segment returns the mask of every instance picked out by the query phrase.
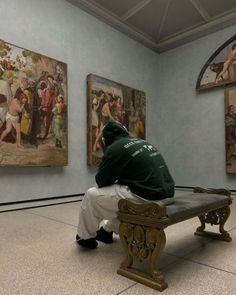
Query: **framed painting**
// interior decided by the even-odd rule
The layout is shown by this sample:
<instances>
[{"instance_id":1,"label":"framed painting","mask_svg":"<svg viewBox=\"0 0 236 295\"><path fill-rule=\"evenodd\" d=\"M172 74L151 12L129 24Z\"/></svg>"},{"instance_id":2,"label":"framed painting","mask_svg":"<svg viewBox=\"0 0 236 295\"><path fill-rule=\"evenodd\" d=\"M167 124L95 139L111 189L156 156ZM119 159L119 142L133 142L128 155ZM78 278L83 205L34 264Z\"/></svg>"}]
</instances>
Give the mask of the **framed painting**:
<instances>
[{"instance_id":1,"label":"framed painting","mask_svg":"<svg viewBox=\"0 0 236 295\"><path fill-rule=\"evenodd\" d=\"M144 92L121 84L95 75L91 74L87 76L87 110L88 114L87 119L88 130L87 137L87 152L88 150L87 159L88 165L93 166L97 166L101 161L103 154L101 146L101 138L102 130L105 124L110 121L118 121L124 125L129 131L132 136L138 137L144 139L145 135L146 100L146 96Z\"/></svg>"},{"instance_id":2,"label":"framed painting","mask_svg":"<svg viewBox=\"0 0 236 295\"><path fill-rule=\"evenodd\" d=\"M234 35L215 51L203 67L198 77L196 88L198 90L204 90L213 88L223 86L234 83L236 83L236 35Z\"/></svg>"},{"instance_id":3,"label":"framed painting","mask_svg":"<svg viewBox=\"0 0 236 295\"><path fill-rule=\"evenodd\" d=\"M230 174L236 174L236 88L234 89L229 89L225 90L225 144L226 150L225 148L226 158L226 172Z\"/></svg>"},{"instance_id":4,"label":"framed painting","mask_svg":"<svg viewBox=\"0 0 236 295\"><path fill-rule=\"evenodd\" d=\"M51 58L0 40L0 166L66 166L68 162L67 131L67 65L60 61Z\"/></svg>"}]
</instances>

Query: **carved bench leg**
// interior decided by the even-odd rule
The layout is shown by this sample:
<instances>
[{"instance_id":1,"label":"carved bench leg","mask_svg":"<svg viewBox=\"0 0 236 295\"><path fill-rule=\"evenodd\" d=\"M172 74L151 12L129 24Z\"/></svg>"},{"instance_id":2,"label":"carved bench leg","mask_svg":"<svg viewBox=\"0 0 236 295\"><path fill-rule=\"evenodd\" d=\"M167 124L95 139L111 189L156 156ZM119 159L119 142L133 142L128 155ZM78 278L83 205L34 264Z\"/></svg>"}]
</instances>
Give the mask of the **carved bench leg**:
<instances>
[{"instance_id":1,"label":"carved bench leg","mask_svg":"<svg viewBox=\"0 0 236 295\"><path fill-rule=\"evenodd\" d=\"M210 238L221 240L229 242L233 240L232 239L230 235L224 228L224 226L230 214L230 208L231 207L227 206L207 213L201 214L203 215L198 216L200 220L201 224L202 225L196 229L195 235L202 236L204 236ZM205 225L206 223L210 223L212 225L219 225L219 228L220 234L207 231L205 231Z\"/></svg>"},{"instance_id":2,"label":"carved bench leg","mask_svg":"<svg viewBox=\"0 0 236 295\"><path fill-rule=\"evenodd\" d=\"M134 280L138 282L146 285L157 290L162 291L168 286L164 279L163 275L156 269L157 265L157 261L161 254L165 246L166 240L165 234L163 229L158 229L140 225L137 225L130 223L121 222L120 225L119 233L122 245L124 249L126 256L120 267L117 272L119 274ZM149 273L144 272L136 269L132 267L134 257L136 257L141 261L148 259L150 263Z\"/></svg>"}]
</instances>

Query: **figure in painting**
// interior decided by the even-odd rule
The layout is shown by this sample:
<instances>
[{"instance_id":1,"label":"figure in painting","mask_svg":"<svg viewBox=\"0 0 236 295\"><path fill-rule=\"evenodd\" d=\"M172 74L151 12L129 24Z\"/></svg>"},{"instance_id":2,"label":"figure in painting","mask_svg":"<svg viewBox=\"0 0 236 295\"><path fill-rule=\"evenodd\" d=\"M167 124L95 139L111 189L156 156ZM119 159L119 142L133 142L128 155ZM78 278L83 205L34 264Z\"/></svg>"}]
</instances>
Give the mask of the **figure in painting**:
<instances>
[{"instance_id":1,"label":"figure in painting","mask_svg":"<svg viewBox=\"0 0 236 295\"><path fill-rule=\"evenodd\" d=\"M235 109L234 105L229 105L228 108L228 112L227 112L225 117L226 127L226 164L228 165L232 165L234 149L234 145L236 144L236 118Z\"/></svg>"},{"instance_id":2,"label":"figure in painting","mask_svg":"<svg viewBox=\"0 0 236 295\"><path fill-rule=\"evenodd\" d=\"M132 99L131 98L130 103L128 111L128 129L130 133L131 131L131 134L134 130L134 125L135 113L135 109L134 100Z\"/></svg>"},{"instance_id":3,"label":"figure in painting","mask_svg":"<svg viewBox=\"0 0 236 295\"><path fill-rule=\"evenodd\" d=\"M3 79L2 76L4 72L4 71L0 66L0 128L2 127L5 121L7 110L7 103L9 103L13 96L12 93L11 88L8 82Z\"/></svg>"},{"instance_id":4,"label":"figure in painting","mask_svg":"<svg viewBox=\"0 0 236 295\"><path fill-rule=\"evenodd\" d=\"M101 140L102 131L104 126L110 121L115 121L115 120L112 113L113 113L113 109L112 109L114 105L115 101L111 94L108 94L109 98L107 102L104 103L101 109L100 118L100 124L98 136L97 136L95 144L98 145L100 140Z\"/></svg>"},{"instance_id":5,"label":"figure in painting","mask_svg":"<svg viewBox=\"0 0 236 295\"><path fill-rule=\"evenodd\" d=\"M97 138L99 134L99 118L97 110L98 110L99 104L98 98L95 96L94 95L92 102L91 118L92 130L92 143L94 143L93 148L93 149L95 152L97 148L100 148L100 145L98 141L95 145L95 143Z\"/></svg>"},{"instance_id":6,"label":"figure in painting","mask_svg":"<svg viewBox=\"0 0 236 295\"><path fill-rule=\"evenodd\" d=\"M33 79L29 79L28 85L24 92L26 92L26 96L29 97L31 104L31 129L28 136L28 140L31 145L33 145L37 146L37 134L39 133L40 127L39 123L40 119L39 113L40 101L37 90L36 89L36 83Z\"/></svg>"},{"instance_id":7,"label":"figure in painting","mask_svg":"<svg viewBox=\"0 0 236 295\"><path fill-rule=\"evenodd\" d=\"M124 109L124 105L123 98L119 96L116 96L115 99L115 108L114 113L115 119L123 124L124 124L124 116L125 114Z\"/></svg>"},{"instance_id":8,"label":"figure in painting","mask_svg":"<svg viewBox=\"0 0 236 295\"><path fill-rule=\"evenodd\" d=\"M4 70L0 68L0 102L10 102L10 101L12 98L13 97L11 89L9 82L4 80L2 76L3 76L4 72Z\"/></svg>"},{"instance_id":9,"label":"figure in painting","mask_svg":"<svg viewBox=\"0 0 236 295\"><path fill-rule=\"evenodd\" d=\"M110 121L115 121L115 119L112 114L113 110L112 108L114 107L115 101L112 95L110 94L108 94L109 98L107 102L103 105L101 112L101 116L102 126L103 124L102 128Z\"/></svg>"},{"instance_id":10,"label":"figure in painting","mask_svg":"<svg viewBox=\"0 0 236 295\"><path fill-rule=\"evenodd\" d=\"M28 141L29 135L31 131L32 121L32 111L33 103L31 95L29 91L28 90L29 84L29 80L26 78L25 78L21 80L21 87L18 89L21 89L23 92L27 100L26 101L24 109L24 112L22 112L21 117L21 131L22 139Z\"/></svg>"},{"instance_id":11,"label":"figure in painting","mask_svg":"<svg viewBox=\"0 0 236 295\"><path fill-rule=\"evenodd\" d=\"M66 112L66 104L64 103L64 99L62 95L60 93L56 98L56 103L52 111L54 115L53 120L53 130L56 140L55 146L61 148L62 148L64 143L65 143L65 132L66 122L65 118Z\"/></svg>"},{"instance_id":12,"label":"figure in painting","mask_svg":"<svg viewBox=\"0 0 236 295\"><path fill-rule=\"evenodd\" d=\"M55 100L56 90L54 81L54 77L51 75L50 74L47 78L47 82L46 99L42 107L46 113L45 124L45 133L43 137L43 139L46 139L49 133L53 117L53 111L52 113L54 98Z\"/></svg>"},{"instance_id":13,"label":"figure in painting","mask_svg":"<svg viewBox=\"0 0 236 295\"><path fill-rule=\"evenodd\" d=\"M227 72L229 72L229 68L231 65L232 64L236 61L236 44L234 44L231 48L231 50L223 64L223 69L216 75L216 79L215 81L217 84L220 80L224 80L225 78L224 79L224 74ZM229 73L228 74L229 76Z\"/></svg>"},{"instance_id":14,"label":"figure in painting","mask_svg":"<svg viewBox=\"0 0 236 295\"><path fill-rule=\"evenodd\" d=\"M40 83L40 91L38 92L41 99L41 104L40 108L42 132L43 130L44 132L41 139L46 139L48 136L53 118L53 111L52 113L53 105L56 93L56 89L54 81L54 77L52 75L48 75L45 77L43 77ZM44 78L48 79L45 82Z\"/></svg>"},{"instance_id":15,"label":"figure in painting","mask_svg":"<svg viewBox=\"0 0 236 295\"><path fill-rule=\"evenodd\" d=\"M9 105L9 109L6 116L6 128L1 135L0 140L0 144L1 146L3 140L12 130L12 128L14 128L16 132L16 143L17 147L23 147L21 144L21 134L20 115L23 113L25 105L27 101L27 99L21 88L18 88L16 92L15 97L10 103Z\"/></svg>"},{"instance_id":16,"label":"figure in painting","mask_svg":"<svg viewBox=\"0 0 236 295\"><path fill-rule=\"evenodd\" d=\"M145 137L144 136L144 125L141 119L140 120L140 115L138 111L136 111L135 114L133 121L133 132L134 136L141 138Z\"/></svg>"},{"instance_id":17,"label":"figure in painting","mask_svg":"<svg viewBox=\"0 0 236 295\"><path fill-rule=\"evenodd\" d=\"M99 91L97 95L97 100L92 101L95 103L92 108L93 112L92 113L92 119L94 120L93 125L94 126L96 127L97 124L97 128L95 132L95 139L92 150L95 152L102 147L100 145L101 132L103 127L102 112L103 107L106 102L105 97L105 93L103 90L99 90ZM98 119L98 122L94 122L97 121Z\"/></svg>"}]
</instances>

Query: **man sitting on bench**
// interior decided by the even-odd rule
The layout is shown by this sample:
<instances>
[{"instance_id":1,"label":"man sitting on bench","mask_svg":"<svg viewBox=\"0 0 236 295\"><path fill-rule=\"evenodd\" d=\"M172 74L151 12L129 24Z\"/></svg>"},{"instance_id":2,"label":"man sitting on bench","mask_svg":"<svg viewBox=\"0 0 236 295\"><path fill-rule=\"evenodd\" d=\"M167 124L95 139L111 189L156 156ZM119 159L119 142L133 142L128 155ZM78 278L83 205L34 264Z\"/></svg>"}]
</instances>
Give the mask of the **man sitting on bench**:
<instances>
[{"instance_id":1,"label":"man sitting on bench","mask_svg":"<svg viewBox=\"0 0 236 295\"><path fill-rule=\"evenodd\" d=\"M119 222L117 218L118 202L120 199L129 198L143 202L147 201L155 201L165 199L166 204L172 202L174 194L174 182L163 158L160 152L151 144L144 140L130 136L127 130L123 125L116 121L111 121L103 128L102 139L104 146L104 155L97 174L96 179L97 187L90 188L86 193L83 199L80 210L78 228L76 239L79 245L86 248L93 249L98 245L97 240L107 243L112 243L113 239L112 235L113 231L118 233Z\"/></svg>"}]
</instances>

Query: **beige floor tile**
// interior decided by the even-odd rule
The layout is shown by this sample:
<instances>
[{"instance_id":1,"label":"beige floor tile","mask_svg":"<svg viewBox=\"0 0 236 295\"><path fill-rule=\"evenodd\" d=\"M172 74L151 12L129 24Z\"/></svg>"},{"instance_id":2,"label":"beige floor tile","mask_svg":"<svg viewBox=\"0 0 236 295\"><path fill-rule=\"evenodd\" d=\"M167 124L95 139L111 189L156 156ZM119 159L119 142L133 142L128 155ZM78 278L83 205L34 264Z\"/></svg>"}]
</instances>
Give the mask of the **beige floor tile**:
<instances>
[{"instance_id":1,"label":"beige floor tile","mask_svg":"<svg viewBox=\"0 0 236 295\"><path fill-rule=\"evenodd\" d=\"M233 230L229 232L232 238L232 241L228 243L228 242L221 241L215 240L211 240L204 248L200 248L191 253L184 258L189 259L192 261L208 265L209 266L221 269L230 272L234 273L236 275L236 229ZM235 278L236 281L236 276Z\"/></svg>"},{"instance_id":2,"label":"beige floor tile","mask_svg":"<svg viewBox=\"0 0 236 295\"><path fill-rule=\"evenodd\" d=\"M197 248L201 248L205 246L205 244L209 242L210 240L208 239L199 237L194 235L194 233L196 229L200 224L198 218L192 218L192 219L172 225L165 229L166 237L166 246L164 250L164 252L170 254L175 255L179 257L183 257L183 256Z\"/></svg>"},{"instance_id":3,"label":"beige floor tile","mask_svg":"<svg viewBox=\"0 0 236 295\"><path fill-rule=\"evenodd\" d=\"M194 263L182 260L177 261L179 262L173 264L166 268L163 272L165 279L168 284L168 288L163 291L162 293L140 284L139 283L128 289L121 294L124 295L155 295L159 294L168 295L236 295L236 277L235 275L211 268Z\"/></svg>"},{"instance_id":4,"label":"beige floor tile","mask_svg":"<svg viewBox=\"0 0 236 295\"><path fill-rule=\"evenodd\" d=\"M100 244L96 250L92 251L86 251L78 247L74 241L75 230L74 227L38 216L32 215L17 211L18 212L0 213L0 234L1 238L0 249L0 295L62 295L77 294L81 295L94 294L108 295L117 293L132 285L132 281L116 274L116 271L119 265L123 255L118 242L111 245L106 245Z\"/></svg>"},{"instance_id":5,"label":"beige floor tile","mask_svg":"<svg viewBox=\"0 0 236 295\"><path fill-rule=\"evenodd\" d=\"M31 213L39 215L45 217L49 218L72 225L77 227L78 223L79 205L80 207L81 203L80 201L72 203L56 205L45 207L35 208L26 210L27 213Z\"/></svg>"}]
</instances>

